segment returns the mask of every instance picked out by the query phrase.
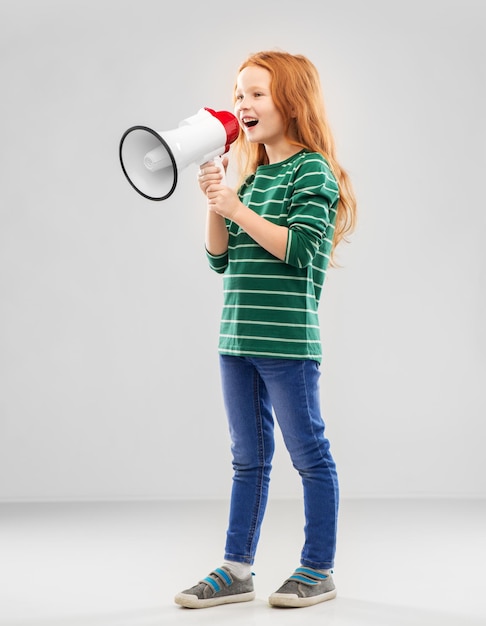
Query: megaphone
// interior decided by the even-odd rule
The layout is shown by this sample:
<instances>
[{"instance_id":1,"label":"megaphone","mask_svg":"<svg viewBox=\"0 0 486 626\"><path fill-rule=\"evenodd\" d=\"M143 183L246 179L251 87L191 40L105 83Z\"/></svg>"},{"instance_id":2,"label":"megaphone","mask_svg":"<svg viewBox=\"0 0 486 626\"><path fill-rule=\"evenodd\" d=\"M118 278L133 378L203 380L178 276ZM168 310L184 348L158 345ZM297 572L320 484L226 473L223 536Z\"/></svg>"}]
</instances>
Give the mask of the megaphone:
<instances>
[{"instance_id":1,"label":"megaphone","mask_svg":"<svg viewBox=\"0 0 486 626\"><path fill-rule=\"evenodd\" d=\"M216 111L206 107L201 109L194 115L183 120L176 129L165 131L156 131L145 126L134 126L125 131L119 144L119 155L122 169L131 186L140 194L150 200L159 201L164 200L171 196L177 185L179 171L193 163L200 164L221 156L226 153L239 134L239 124L237 118L229 111Z\"/></svg>"}]
</instances>

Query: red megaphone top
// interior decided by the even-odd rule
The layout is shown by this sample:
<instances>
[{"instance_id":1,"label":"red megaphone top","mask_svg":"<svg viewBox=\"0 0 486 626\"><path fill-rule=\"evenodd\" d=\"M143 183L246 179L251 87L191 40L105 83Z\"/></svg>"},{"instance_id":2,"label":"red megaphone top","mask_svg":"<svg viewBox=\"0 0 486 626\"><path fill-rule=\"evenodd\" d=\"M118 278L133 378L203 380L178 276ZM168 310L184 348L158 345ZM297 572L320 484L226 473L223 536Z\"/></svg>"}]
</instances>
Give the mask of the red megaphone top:
<instances>
[{"instance_id":1,"label":"red megaphone top","mask_svg":"<svg viewBox=\"0 0 486 626\"><path fill-rule=\"evenodd\" d=\"M225 147L225 152L229 151L230 144L234 142L237 138L239 134L240 128L238 120L235 115L228 111L215 111L212 109L205 107L203 108L207 111L221 122L225 129L227 139Z\"/></svg>"}]
</instances>

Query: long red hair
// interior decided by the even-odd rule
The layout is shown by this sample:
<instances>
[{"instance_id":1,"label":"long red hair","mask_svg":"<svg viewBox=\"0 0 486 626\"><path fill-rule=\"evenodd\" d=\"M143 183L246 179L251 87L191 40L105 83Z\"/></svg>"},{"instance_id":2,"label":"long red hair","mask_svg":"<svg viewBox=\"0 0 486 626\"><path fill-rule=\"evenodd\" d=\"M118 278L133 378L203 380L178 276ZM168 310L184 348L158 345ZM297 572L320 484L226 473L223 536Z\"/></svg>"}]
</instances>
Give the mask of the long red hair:
<instances>
[{"instance_id":1,"label":"long red hair","mask_svg":"<svg viewBox=\"0 0 486 626\"><path fill-rule=\"evenodd\" d=\"M252 54L240 65L238 72L249 66L263 67L271 73L271 92L272 98L284 121L288 141L298 147L323 154L337 180L340 196L338 205L333 245L333 252L340 241L353 232L356 224L356 200L352 184L348 174L340 165L336 157L335 141L327 120L319 74L313 63L303 55L294 55L281 51L265 51ZM259 165L269 163L264 144L249 143L241 131L239 136L233 145L237 157L242 178L254 172Z\"/></svg>"}]
</instances>

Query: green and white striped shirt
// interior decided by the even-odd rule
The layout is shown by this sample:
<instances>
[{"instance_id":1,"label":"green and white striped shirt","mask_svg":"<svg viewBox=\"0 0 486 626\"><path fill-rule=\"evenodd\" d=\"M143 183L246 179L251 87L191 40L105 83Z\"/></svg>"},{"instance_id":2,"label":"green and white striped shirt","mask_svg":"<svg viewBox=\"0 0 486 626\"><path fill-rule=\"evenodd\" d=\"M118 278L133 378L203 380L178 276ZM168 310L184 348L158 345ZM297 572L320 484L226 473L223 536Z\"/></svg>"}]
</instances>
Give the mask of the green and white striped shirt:
<instances>
[{"instance_id":1,"label":"green and white striped shirt","mask_svg":"<svg viewBox=\"0 0 486 626\"><path fill-rule=\"evenodd\" d=\"M223 275L224 299L220 326L219 349L220 354L274 358L322 360L318 312L318 306L330 257L339 194L337 182L327 162L322 155L304 150L280 163L259 166L254 175L249 176L237 192L243 203L269 221L289 228L285 261L281 261L262 248L235 223L227 221L229 236L228 252L217 257L207 252L210 268Z\"/></svg>"}]
</instances>

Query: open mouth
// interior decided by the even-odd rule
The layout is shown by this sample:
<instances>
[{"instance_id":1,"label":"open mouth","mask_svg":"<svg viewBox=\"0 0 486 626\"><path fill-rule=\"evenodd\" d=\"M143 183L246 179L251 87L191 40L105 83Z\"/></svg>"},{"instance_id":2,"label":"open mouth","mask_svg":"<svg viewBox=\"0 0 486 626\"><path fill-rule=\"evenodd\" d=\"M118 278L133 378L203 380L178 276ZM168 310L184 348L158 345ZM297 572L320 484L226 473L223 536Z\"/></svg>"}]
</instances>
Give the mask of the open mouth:
<instances>
[{"instance_id":1,"label":"open mouth","mask_svg":"<svg viewBox=\"0 0 486 626\"><path fill-rule=\"evenodd\" d=\"M248 128L254 127L258 122L258 120L253 118L245 118L242 120L244 125Z\"/></svg>"}]
</instances>

